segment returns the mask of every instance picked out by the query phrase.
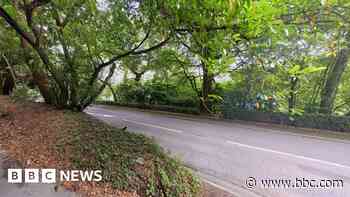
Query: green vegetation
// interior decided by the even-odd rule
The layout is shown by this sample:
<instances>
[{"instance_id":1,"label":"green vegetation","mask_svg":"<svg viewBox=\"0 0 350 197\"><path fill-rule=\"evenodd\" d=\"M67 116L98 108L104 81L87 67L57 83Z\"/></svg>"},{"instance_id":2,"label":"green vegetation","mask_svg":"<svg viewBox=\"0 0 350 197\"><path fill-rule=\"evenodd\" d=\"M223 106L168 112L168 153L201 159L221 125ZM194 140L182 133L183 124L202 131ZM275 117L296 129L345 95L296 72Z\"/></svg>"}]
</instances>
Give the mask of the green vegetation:
<instances>
[{"instance_id":1,"label":"green vegetation","mask_svg":"<svg viewBox=\"0 0 350 197\"><path fill-rule=\"evenodd\" d=\"M40 93L46 102L57 107L81 111L98 98L104 100L113 100L120 104L130 103L134 104L165 105L196 108L203 113L221 113L223 107L231 107L251 111L271 111L302 115L306 113L318 113L336 115L346 115L350 114L349 73L348 65L350 43L349 32L350 0L307 0L260 0L190 1L156 0L137 1L133 0L112 1L108 0L40 0L8 1L0 2L0 89L3 94L10 94L15 88L27 86Z\"/></svg>"},{"instance_id":2,"label":"green vegetation","mask_svg":"<svg viewBox=\"0 0 350 197\"><path fill-rule=\"evenodd\" d=\"M113 102L120 105L130 105L181 112L200 113L249 118L262 116L269 120L274 119L276 114L280 114L278 121L297 125L304 120L311 125L334 125L330 129L349 130L348 118L350 114L350 0L135 0L24 0L20 1L0 0L0 94L9 95L18 100L41 100L57 108L81 112L94 101ZM103 168L108 176L106 180L118 188L147 191L147 195L163 195L176 196L181 193L197 193L197 181L175 161L169 158L150 140L142 136L106 127L98 127L95 121L81 120L81 129L69 131L68 136L74 136L69 141L77 158L73 158L77 167ZM137 173L138 163L144 163L150 171ZM73 120L79 117L68 113Z\"/></svg>"},{"instance_id":3,"label":"green vegetation","mask_svg":"<svg viewBox=\"0 0 350 197\"><path fill-rule=\"evenodd\" d=\"M182 163L177 160L170 158L153 140L142 135L128 132L120 129L116 129L95 119L76 113L66 112L66 117L67 125L74 125L62 134L56 145L61 154L65 155L64 152L67 151L72 155L73 166L77 169L89 169L94 170L99 169L103 169L103 182L107 183L111 183L114 188L127 191L136 191L142 196L196 196L200 189L200 182L192 173L189 169L185 168Z\"/></svg>"}]
</instances>

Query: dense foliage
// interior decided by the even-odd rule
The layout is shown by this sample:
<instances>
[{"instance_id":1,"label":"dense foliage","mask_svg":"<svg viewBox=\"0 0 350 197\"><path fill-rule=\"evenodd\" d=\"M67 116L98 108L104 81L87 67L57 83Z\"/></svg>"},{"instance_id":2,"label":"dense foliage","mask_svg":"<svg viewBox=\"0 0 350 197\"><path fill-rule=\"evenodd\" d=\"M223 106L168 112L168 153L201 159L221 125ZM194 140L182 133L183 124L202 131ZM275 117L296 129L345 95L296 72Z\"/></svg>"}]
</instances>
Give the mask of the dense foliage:
<instances>
[{"instance_id":1,"label":"dense foliage","mask_svg":"<svg viewBox=\"0 0 350 197\"><path fill-rule=\"evenodd\" d=\"M8 95L17 84L25 84L18 87L28 86L40 92L46 102L59 107L82 110L98 97L113 100L119 103L134 103L196 107L205 113L219 113L222 107L252 111L275 111L295 114L316 113L346 115L350 113L349 71L350 41L350 0L258 0L178 1L172 0L124 0L120 1L100 0L36 0L14 1L7 0L0 3L0 77L1 91Z\"/></svg>"}]
</instances>

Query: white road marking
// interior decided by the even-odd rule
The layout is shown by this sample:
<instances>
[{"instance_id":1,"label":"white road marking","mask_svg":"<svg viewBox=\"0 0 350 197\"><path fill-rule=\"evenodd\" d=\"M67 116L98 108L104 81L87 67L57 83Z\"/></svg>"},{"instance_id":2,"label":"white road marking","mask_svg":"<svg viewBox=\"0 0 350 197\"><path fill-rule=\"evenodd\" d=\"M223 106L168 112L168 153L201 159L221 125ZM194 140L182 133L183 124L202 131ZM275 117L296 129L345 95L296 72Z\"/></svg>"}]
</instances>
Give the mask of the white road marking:
<instances>
[{"instance_id":1,"label":"white road marking","mask_svg":"<svg viewBox=\"0 0 350 197\"><path fill-rule=\"evenodd\" d=\"M179 133L183 133L183 131L182 130L178 130L164 127L162 126L151 124L146 123L138 121L129 120L127 119L123 119L123 121L128 122L134 123L135 124L144 125L144 126L156 128L166 130L172 132Z\"/></svg>"},{"instance_id":2,"label":"white road marking","mask_svg":"<svg viewBox=\"0 0 350 197\"><path fill-rule=\"evenodd\" d=\"M275 130L278 128L272 128L274 129L269 129L268 133L269 132L277 133L283 135L290 135L298 137L312 138L313 139L330 142L336 142L341 143L350 144L350 140L334 138L335 137L325 137L314 135L309 134L311 135L306 134L296 133L292 131L281 131ZM183 120L191 122L192 121L203 120L201 119L195 118L193 117L183 116L180 118L178 118L179 114L175 114L175 116L170 118L178 119L179 120ZM246 124L242 123L238 123L230 122L233 124L238 124L246 126L250 123L247 122ZM104 109L102 110L107 111L112 113L115 111L113 110ZM264 128L264 127L257 125L255 125L256 129ZM96 113L86 112L93 115ZM218 125L209 123L207 123L216 126ZM209 120L215 121L215 119L211 119ZM101 108L97 108L95 109L99 109ZM187 119L182 119L185 118ZM297 129L299 128L294 128Z\"/></svg>"},{"instance_id":3,"label":"white road marking","mask_svg":"<svg viewBox=\"0 0 350 197\"><path fill-rule=\"evenodd\" d=\"M332 166L343 168L350 170L350 166L345 165L336 163L312 158L288 153L277 151L270 149L263 148L240 143L228 140L227 143L237 146L251 149L260 151L272 153L281 155L295 158L319 163L327 165Z\"/></svg>"},{"instance_id":4,"label":"white road marking","mask_svg":"<svg viewBox=\"0 0 350 197\"><path fill-rule=\"evenodd\" d=\"M305 138L309 138L318 140L322 141L331 142L336 142L346 144L350 144L350 140L348 140L344 139L344 140L333 137L328 137L316 136L317 134L316 132L315 135L309 134L311 135L298 133L291 131L282 131L274 130L270 129L270 130L266 132L270 132L275 133L282 135L288 135ZM330 134L335 133L337 132L331 131L324 131L326 132L330 132ZM300 128L295 128L295 130L299 129ZM259 129L259 127L256 128Z\"/></svg>"},{"instance_id":5,"label":"white road marking","mask_svg":"<svg viewBox=\"0 0 350 197\"><path fill-rule=\"evenodd\" d=\"M235 195L236 195L234 192L224 187L210 181L204 178L202 178L202 181L207 183L208 184L212 185L212 186L224 191L230 194Z\"/></svg>"},{"instance_id":6,"label":"white road marking","mask_svg":"<svg viewBox=\"0 0 350 197\"><path fill-rule=\"evenodd\" d=\"M115 116L111 115L106 115L104 114L101 116L106 117L110 117L108 118L113 117Z\"/></svg>"},{"instance_id":7,"label":"white road marking","mask_svg":"<svg viewBox=\"0 0 350 197\"><path fill-rule=\"evenodd\" d=\"M112 115L102 114L90 112L87 112L87 114L98 116L99 116L110 118L115 116Z\"/></svg>"}]
</instances>

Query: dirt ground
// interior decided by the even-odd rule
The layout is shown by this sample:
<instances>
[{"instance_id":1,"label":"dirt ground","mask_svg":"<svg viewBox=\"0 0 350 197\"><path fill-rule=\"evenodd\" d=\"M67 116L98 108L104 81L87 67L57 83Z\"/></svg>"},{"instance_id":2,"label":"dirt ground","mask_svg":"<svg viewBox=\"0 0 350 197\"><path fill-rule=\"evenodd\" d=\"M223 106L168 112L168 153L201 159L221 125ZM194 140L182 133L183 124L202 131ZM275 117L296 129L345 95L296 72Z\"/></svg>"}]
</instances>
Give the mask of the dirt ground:
<instances>
[{"instance_id":1,"label":"dirt ground","mask_svg":"<svg viewBox=\"0 0 350 197\"><path fill-rule=\"evenodd\" d=\"M13 103L9 97L0 96L0 148L6 152L10 158L17 161L25 168L44 168L69 169L72 165L69 159L61 159L64 158L69 158L69 156L63 156L57 150L54 145L60 132L67 127L64 116L64 111L55 109L45 104L33 103ZM110 196L125 197L137 197L137 192L125 192L116 190L107 184L99 184L76 182L77 183L68 182L64 182L56 185L57 191L64 188L78 193L83 196L90 197L106 197ZM203 188L200 196L207 197L230 197L233 196L207 184L203 184Z\"/></svg>"},{"instance_id":2,"label":"dirt ground","mask_svg":"<svg viewBox=\"0 0 350 197\"><path fill-rule=\"evenodd\" d=\"M68 159L64 160L58 158L70 158L68 157L61 157L53 145L59 132L65 128L64 112L53 108L44 104L33 103L17 104L14 103L7 97L0 96L0 109L1 113L0 124L0 145L1 149L5 150L10 158L19 162L25 168L45 168L66 169L70 169L71 164ZM114 190L110 185L98 185L78 182L74 184L66 182L56 186L58 190L63 187L71 191L77 192L86 197L116 196L135 197L139 196L135 193L131 193Z\"/></svg>"}]
</instances>

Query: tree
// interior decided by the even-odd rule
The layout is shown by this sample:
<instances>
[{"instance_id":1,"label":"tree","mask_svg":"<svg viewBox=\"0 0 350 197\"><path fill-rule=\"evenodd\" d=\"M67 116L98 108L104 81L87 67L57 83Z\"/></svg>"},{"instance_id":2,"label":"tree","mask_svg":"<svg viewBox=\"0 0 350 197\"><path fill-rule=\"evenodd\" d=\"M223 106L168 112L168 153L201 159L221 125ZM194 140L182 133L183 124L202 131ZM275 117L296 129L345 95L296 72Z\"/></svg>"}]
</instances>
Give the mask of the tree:
<instances>
[{"instance_id":1,"label":"tree","mask_svg":"<svg viewBox=\"0 0 350 197\"><path fill-rule=\"evenodd\" d=\"M324 88L322 89L321 96L320 109L320 113L331 114L333 111L333 106L335 99L338 87L340 83L341 78L344 72L348 62L350 54L350 45L346 47L341 49L336 56L334 64L330 66Z\"/></svg>"},{"instance_id":2,"label":"tree","mask_svg":"<svg viewBox=\"0 0 350 197\"><path fill-rule=\"evenodd\" d=\"M20 43L13 33L7 29L0 26L0 94L6 95L10 95L13 91L16 86L16 82L18 77L20 77L18 72L24 72L24 70L17 69L23 64L23 60L21 51L14 47Z\"/></svg>"},{"instance_id":3,"label":"tree","mask_svg":"<svg viewBox=\"0 0 350 197\"><path fill-rule=\"evenodd\" d=\"M272 4L267 1L221 1L217 2L209 1L193 1L189 2L181 1L176 4L165 4L163 10L163 14L171 19L169 23L176 26L176 40L179 45L176 49L180 55L178 59L180 64L192 86L198 95L202 112L210 112L209 100L214 91L214 84L216 76L225 72L233 61L231 50L242 40L248 40L257 37L264 29L262 23L266 28L269 23L264 22L271 20L276 13ZM193 77L197 74L190 74L190 72L199 72L200 77ZM197 78L201 82L197 85Z\"/></svg>"},{"instance_id":4,"label":"tree","mask_svg":"<svg viewBox=\"0 0 350 197\"><path fill-rule=\"evenodd\" d=\"M284 14L282 17L286 23L298 26L299 27L305 27L306 33L311 33L317 36L317 34L323 34L327 39L331 41L331 47L325 47L327 46L320 47L322 50L330 48L329 52L330 56L336 57L329 66L324 75L314 89L314 93L311 98L312 105L315 101L320 91L320 100L318 112L322 113L331 114L333 111L333 107L336 96L337 90L340 84L340 80L345 70L349 56L349 46L350 41L349 36L349 26L350 2L346 0L334 1L308 1L302 2L295 0L290 2L290 8L288 14Z\"/></svg>"},{"instance_id":5,"label":"tree","mask_svg":"<svg viewBox=\"0 0 350 197\"><path fill-rule=\"evenodd\" d=\"M155 63L155 59L156 61L158 53L154 54L156 52L151 52L146 54L135 56L131 56L123 59L121 64L122 64L123 67L128 70L135 76L134 80L137 82L140 82L142 78L147 71L153 70L157 70L158 65L156 64Z\"/></svg>"},{"instance_id":6,"label":"tree","mask_svg":"<svg viewBox=\"0 0 350 197\"><path fill-rule=\"evenodd\" d=\"M16 78L14 70L10 64L8 60L5 55L1 55L3 56L0 56L0 81L2 93L4 95L10 95L13 91L14 87L15 89Z\"/></svg>"},{"instance_id":7,"label":"tree","mask_svg":"<svg viewBox=\"0 0 350 197\"><path fill-rule=\"evenodd\" d=\"M331 13L337 16L338 20L338 29L340 37L345 37L337 43L342 43L342 46L339 46L340 49L336 52L334 63L330 65L327 73L323 89L322 88L321 95L320 108L319 113L331 114L333 112L335 99L336 98L337 90L340 84L341 78L348 64L350 56L350 30L349 32L350 24L349 22L350 8L345 6L350 6L350 2L347 2L347 4L343 4L337 5L333 8Z\"/></svg>"},{"instance_id":8,"label":"tree","mask_svg":"<svg viewBox=\"0 0 350 197\"><path fill-rule=\"evenodd\" d=\"M63 108L82 110L90 104L102 91L113 74L118 61L127 56L143 54L164 46L170 38L170 31L162 30L156 25L156 17L151 2L146 1L141 4L136 1L108 1L106 7L98 8L98 2L92 0L80 1L67 1L33 0L24 2L16 1L12 3L6 1L1 3L0 15L7 23L19 35L27 49L32 48L41 61L42 65L34 65L33 75L42 95L47 103ZM105 69L109 70L107 75L103 77L101 74ZM31 54L28 50L28 58ZM155 35L152 39L150 34ZM147 41L152 40L152 44Z\"/></svg>"}]
</instances>

